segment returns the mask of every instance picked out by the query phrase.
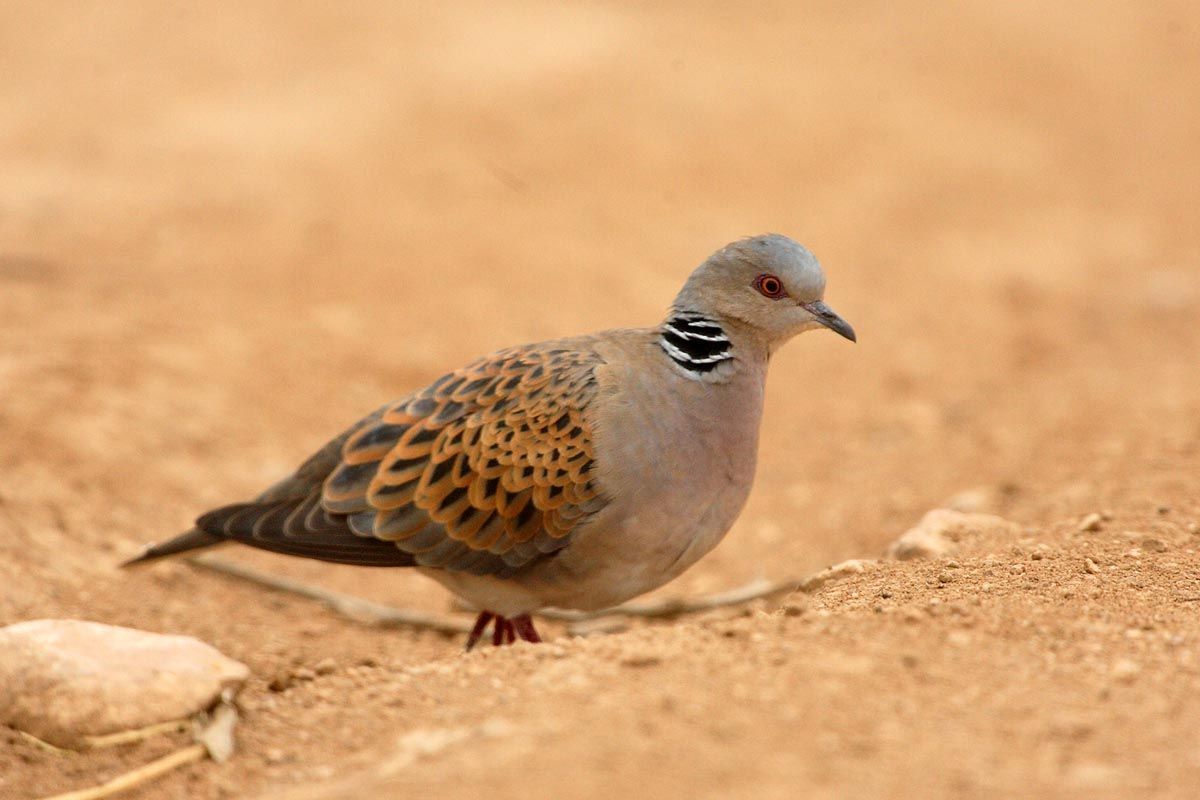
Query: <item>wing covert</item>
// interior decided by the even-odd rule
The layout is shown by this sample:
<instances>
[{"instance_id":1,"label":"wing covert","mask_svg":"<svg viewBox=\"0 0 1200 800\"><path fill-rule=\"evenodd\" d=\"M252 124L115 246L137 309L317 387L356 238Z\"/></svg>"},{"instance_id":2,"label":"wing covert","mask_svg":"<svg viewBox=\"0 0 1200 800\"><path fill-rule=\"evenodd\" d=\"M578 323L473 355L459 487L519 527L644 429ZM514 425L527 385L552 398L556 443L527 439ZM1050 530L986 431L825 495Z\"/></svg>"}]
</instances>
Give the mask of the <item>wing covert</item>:
<instances>
[{"instance_id":1,"label":"wing covert","mask_svg":"<svg viewBox=\"0 0 1200 800\"><path fill-rule=\"evenodd\" d=\"M503 350L446 375L423 390L376 413L347 435L340 449L340 460L324 480L321 497L323 508L332 515L343 515L354 535L389 541L420 565L489 574L511 574L539 557L565 547L573 528L606 503L594 480L595 452L588 409L597 392L595 369L601 357L587 350L552 343Z\"/></svg>"}]
</instances>

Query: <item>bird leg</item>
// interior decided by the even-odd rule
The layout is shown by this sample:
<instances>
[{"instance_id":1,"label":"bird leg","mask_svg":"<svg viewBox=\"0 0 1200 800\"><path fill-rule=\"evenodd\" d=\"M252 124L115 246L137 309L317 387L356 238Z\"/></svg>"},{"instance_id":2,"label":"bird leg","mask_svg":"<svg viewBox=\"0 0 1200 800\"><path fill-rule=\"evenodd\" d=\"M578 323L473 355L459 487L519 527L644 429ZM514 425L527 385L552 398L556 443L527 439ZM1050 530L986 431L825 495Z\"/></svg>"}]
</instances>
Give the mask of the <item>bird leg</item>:
<instances>
[{"instance_id":1,"label":"bird leg","mask_svg":"<svg viewBox=\"0 0 1200 800\"><path fill-rule=\"evenodd\" d=\"M496 621L496 626L492 631L492 646L498 646L506 644L512 644L516 639L516 633L512 632L512 622L504 616L497 616Z\"/></svg>"},{"instance_id":2,"label":"bird leg","mask_svg":"<svg viewBox=\"0 0 1200 800\"><path fill-rule=\"evenodd\" d=\"M540 643L542 640L535 628L530 614L522 614L512 619L509 625L513 627L522 640L532 643Z\"/></svg>"},{"instance_id":3,"label":"bird leg","mask_svg":"<svg viewBox=\"0 0 1200 800\"><path fill-rule=\"evenodd\" d=\"M481 641L489 625L493 623L492 640L493 646L502 646L512 644L519 638L524 641L535 643L542 641L535 629L530 614L524 614L510 619L488 611L484 611L479 614L467 640L465 650L470 651Z\"/></svg>"},{"instance_id":4,"label":"bird leg","mask_svg":"<svg viewBox=\"0 0 1200 800\"><path fill-rule=\"evenodd\" d=\"M480 640L488 626L495 616L492 612L482 611L478 616L476 621L467 639L465 650L468 651L472 650Z\"/></svg>"}]
</instances>

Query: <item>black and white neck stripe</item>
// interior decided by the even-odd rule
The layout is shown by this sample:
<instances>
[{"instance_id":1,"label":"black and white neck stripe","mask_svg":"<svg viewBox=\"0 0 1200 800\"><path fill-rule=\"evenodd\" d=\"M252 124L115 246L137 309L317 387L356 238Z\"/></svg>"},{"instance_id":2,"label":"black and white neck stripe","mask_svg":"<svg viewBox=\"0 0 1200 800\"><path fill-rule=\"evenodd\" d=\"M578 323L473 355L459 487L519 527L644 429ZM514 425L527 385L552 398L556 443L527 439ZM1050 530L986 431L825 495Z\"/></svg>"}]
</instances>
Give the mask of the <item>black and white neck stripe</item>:
<instances>
[{"instance_id":1,"label":"black and white neck stripe","mask_svg":"<svg viewBox=\"0 0 1200 800\"><path fill-rule=\"evenodd\" d=\"M664 323L659 342L665 353L682 369L699 377L714 371L722 364L733 359L733 345L718 322L695 312L676 312Z\"/></svg>"}]
</instances>

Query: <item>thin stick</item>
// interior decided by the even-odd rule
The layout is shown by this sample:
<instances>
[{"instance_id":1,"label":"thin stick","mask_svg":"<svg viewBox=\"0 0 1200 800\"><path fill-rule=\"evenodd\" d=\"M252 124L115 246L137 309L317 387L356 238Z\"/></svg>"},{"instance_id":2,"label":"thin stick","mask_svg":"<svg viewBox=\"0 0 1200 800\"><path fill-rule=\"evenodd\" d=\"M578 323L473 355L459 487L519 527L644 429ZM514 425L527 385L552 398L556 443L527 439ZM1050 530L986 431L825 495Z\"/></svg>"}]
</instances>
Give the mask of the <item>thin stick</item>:
<instances>
[{"instance_id":1,"label":"thin stick","mask_svg":"<svg viewBox=\"0 0 1200 800\"><path fill-rule=\"evenodd\" d=\"M466 620L407 609L399 609L270 574L209 556L190 559L189 563L279 591L294 594L321 602L334 611L361 623L376 626L408 626L435 630L445 633L469 633L472 626ZM716 594L695 598L667 598L656 601L627 604L594 612L581 612L553 609L538 612L539 617L575 623L607 617L636 617L641 618L672 617L747 603L757 599L794 591L800 588L804 581L789 579L773 582L765 579L757 579L744 586Z\"/></svg>"},{"instance_id":2,"label":"thin stick","mask_svg":"<svg viewBox=\"0 0 1200 800\"><path fill-rule=\"evenodd\" d=\"M207 752L203 744L193 744L129 772L123 774L99 786L43 798L41 800L100 800L134 788L182 766L202 760L206 757Z\"/></svg>"},{"instance_id":3,"label":"thin stick","mask_svg":"<svg viewBox=\"0 0 1200 800\"><path fill-rule=\"evenodd\" d=\"M190 719L180 719L157 724L134 730L117 732L118 733L83 737L84 746L89 749L95 749L111 747L145 740L162 734L178 732L187 730L190 723Z\"/></svg>"},{"instance_id":4,"label":"thin stick","mask_svg":"<svg viewBox=\"0 0 1200 800\"><path fill-rule=\"evenodd\" d=\"M789 579L774 582L761 578L740 587L706 596L695 598L666 598L656 601L626 604L594 612L581 612L547 608L537 614L541 617L572 622L578 622L614 616L648 618L677 616L744 604L759 599L798 590L803 582L795 579Z\"/></svg>"},{"instance_id":5,"label":"thin stick","mask_svg":"<svg viewBox=\"0 0 1200 800\"><path fill-rule=\"evenodd\" d=\"M75 751L56 746L22 730L15 729L19 737L39 748L57 754L66 754L75 752Z\"/></svg>"},{"instance_id":6,"label":"thin stick","mask_svg":"<svg viewBox=\"0 0 1200 800\"><path fill-rule=\"evenodd\" d=\"M219 573L235 577L279 591L301 596L321 602L333 611L363 624L384 627L400 627L407 626L429 629L451 634L470 632L472 625L466 621L420 611L392 607L263 572L209 556L189 559L189 563Z\"/></svg>"}]
</instances>

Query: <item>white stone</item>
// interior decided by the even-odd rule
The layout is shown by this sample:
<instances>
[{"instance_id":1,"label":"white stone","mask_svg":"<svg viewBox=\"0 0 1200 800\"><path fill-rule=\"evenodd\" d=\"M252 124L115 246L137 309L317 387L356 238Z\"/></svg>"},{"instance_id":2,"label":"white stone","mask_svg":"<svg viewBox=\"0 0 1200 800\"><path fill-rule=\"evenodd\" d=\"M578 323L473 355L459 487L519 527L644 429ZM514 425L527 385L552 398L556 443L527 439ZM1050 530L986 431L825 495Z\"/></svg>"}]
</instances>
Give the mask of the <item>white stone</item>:
<instances>
[{"instance_id":1,"label":"white stone","mask_svg":"<svg viewBox=\"0 0 1200 800\"><path fill-rule=\"evenodd\" d=\"M0 628L0 721L59 747L83 747L89 737L142 728L158 723L185 718L212 706L226 689L236 691L250 674L247 667L192 637L159 634L79 620L34 620Z\"/></svg>"},{"instance_id":2,"label":"white stone","mask_svg":"<svg viewBox=\"0 0 1200 800\"><path fill-rule=\"evenodd\" d=\"M956 551L965 540L989 533L1016 531L1014 524L1000 517L987 514L964 513L947 509L934 509L925 514L918 524L904 533L890 545L886 553L886 557L901 560L944 557Z\"/></svg>"},{"instance_id":3,"label":"white stone","mask_svg":"<svg viewBox=\"0 0 1200 800\"><path fill-rule=\"evenodd\" d=\"M800 589L805 592L812 592L831 582L845 579L853 575L860 574L875 566L876 562L872 560L856 559L852 559L838 563L807 578L800 584Z\"/></svg>"}]
</instances>

